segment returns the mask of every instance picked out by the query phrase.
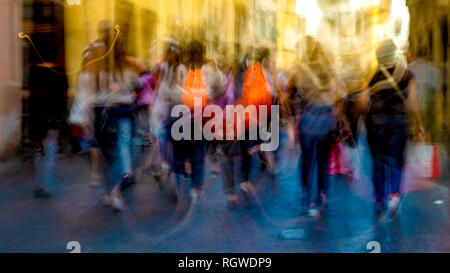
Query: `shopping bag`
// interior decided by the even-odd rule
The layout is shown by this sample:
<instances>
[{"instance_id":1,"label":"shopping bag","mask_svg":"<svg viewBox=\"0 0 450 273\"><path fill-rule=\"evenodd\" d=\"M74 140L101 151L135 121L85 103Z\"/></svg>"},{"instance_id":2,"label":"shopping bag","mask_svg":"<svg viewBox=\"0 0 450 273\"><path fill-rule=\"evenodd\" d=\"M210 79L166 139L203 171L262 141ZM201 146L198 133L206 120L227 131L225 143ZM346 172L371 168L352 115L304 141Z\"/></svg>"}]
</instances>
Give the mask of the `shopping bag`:
<instances>
[{"instance_id":1,"label":"shopping bag","mask_svg":"<svg viewBox=\"0 0 450 273\"><path fill-rule=\"evenodd\" d=\"M328 169L329 170L328 174L331 175L343 175L348 178L352 178L353 174L352 165L347 154L345 146L343 143L337 143L332 145L330 153Z\"/></svg>"},{"instance_id":2,"label":"shopping bag","mask_svg":"<svg viewBox=\"0 0 450 273\"><path fill-rule=\"evenodd\" d=\"M411 173L411 175L417 178L427 179L434 180L438 179L442 176L441 169L438 147L433 144L428 144L424 142L412 143L408 149L407 156L407 168Z\"/></svg>"}]
</instances>

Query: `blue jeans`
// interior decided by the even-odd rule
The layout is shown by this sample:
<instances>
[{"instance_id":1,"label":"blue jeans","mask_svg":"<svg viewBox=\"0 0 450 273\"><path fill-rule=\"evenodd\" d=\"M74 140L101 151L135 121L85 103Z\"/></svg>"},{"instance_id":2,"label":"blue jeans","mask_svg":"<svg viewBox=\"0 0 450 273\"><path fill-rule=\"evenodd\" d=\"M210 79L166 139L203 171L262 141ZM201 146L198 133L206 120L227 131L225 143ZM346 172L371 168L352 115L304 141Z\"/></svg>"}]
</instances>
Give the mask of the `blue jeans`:
<instances>
[{"instance_id":1,"label":"blue jeans","mask_svg":"<svg viewBox=\"0 0 450 273\"><path fill-rule=\"evenodd\" d=\"M133 131L132 120L129 118L119 118L117 122L118 128L118 139L117 139L118 157L121 175L132 174L132 141Z\"/></svg>"},{"instance_id":2,"label":"blue jeans","mask_svg":"<svg viewBox=\"0 0 450 273\"><path fill-rule=\"evenodd\" d=\"M95 109L95 139L102 154L105 161L104 168L105 179L107 190L111 190L121 179L117 179L117 174L114 170L114 164L116 160L119 165L119 175L132 174L132 142L134 123L131 107L125 106L118 106L113 108L97 107Z\"/></svg>"},{"instance_id":3,"label":"blue jeans","mask_svg":"<svg viewBox=\"0 0 450 273\"><path fill-rule=\"evenodd\" d=\"M34 186L42 185L50 191L53 187L53 175L56 164L56 158L58 150L58 144L59 132L56 130L48 130L46 137L39 143L34 146L32 151L34 159L33 164L34 162Z\"/></svg>"}]
</instances>

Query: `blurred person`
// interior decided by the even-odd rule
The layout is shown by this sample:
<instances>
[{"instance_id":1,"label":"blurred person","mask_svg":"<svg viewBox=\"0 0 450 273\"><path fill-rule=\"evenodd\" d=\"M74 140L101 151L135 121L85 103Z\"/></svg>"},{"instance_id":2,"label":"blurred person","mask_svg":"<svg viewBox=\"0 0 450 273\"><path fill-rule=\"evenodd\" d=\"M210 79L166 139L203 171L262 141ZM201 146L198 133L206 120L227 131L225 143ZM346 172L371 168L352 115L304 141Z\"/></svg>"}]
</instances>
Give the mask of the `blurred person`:
<instances>
[{"instance_id":1,"label":"blurred person","mask_svg":"<svg viewBox=\"0 0 450 273\"><path fill-rule=\"evenodd\" d=\"M61 129L68 115L67 106L67 94L68 84L63 65L57 63L57 47L54 41L43 40L41 44L41 54L45 60L35 64L30 68L29 77L30 99L30 138L32 143L31 150L33 161L34 170L33 174L34 192L34 197L39 198L46 198L50 197L50 193L53 189L54 179L53 175L56 163L59 139L61 135Z\"/></svg>"},{"instance_id":2,"label":"blurred person","mask_svg":"<svg viewBox=\"0 0 450 273\"><path fill-rule=\"evenodd\" d=\"M261 61L262 69L263 74L266 81L266 92L264 102L261 101L259 105L265 105L269 106L270 111L270 106L279 104L279 85L278 81L277 72L275 68L275 60L269 48L263 47L258 49L257 53L258 57ZM276 171L277 173L275 154L278 149L275 151L259 151L258 155L261 161L262 165L262 170L266 172L270 175L272 179L276 179ZM271 128L271 115L268 114L267 119L267 123L269 123L269 128ZM261 143L264 142L261 138Z\"/></svg>"},{"instance_id":3,"label":"blurred person","mask_svg":"<svg viewBox=\"0 0 450 273\"><path fill-rule=\"evenodd\" d=\"M364 92L368 86L368 82L364 78L363 70L360 63L357 63L356 67L353 69L353 73L349 78L345 79L346 84L352 91L347 93L339 110L340 110L343 117L345 117L345 121L348 131L348 135L342 136L345 144L347 144L351 147L355 147L357 144L357 140L358 126L360 119L365 114L363 113L365 106L360 102L364 97Z\"/></svg>"},{"instance_id":4,"label":"blurred person","mask_svg":"<svg viewBox=\"0 0 450 273\"><path fill-rule=\"evenodd\" d=\"M126 44L122 37L119 36L114 44L106 44L106 48L114 47L112 53L95 63L92 67L88 67L86 73L82 75L84 83L83 86L86 97L87 111L93 113L93 127L94 135L93 139L100 149L104 162L104 180L107 192L104 197L104 201L105 205L109 205L118 210L123 210L125 207L121 193L124 188L134 183L132 160L132 141L134 121L133 108L136 99L135 92L139 87L139 69L127 57L127 53L125 49ZM113 164L118 162L118 171L121 177L118 181L116 177L115 178ZM100 56L107 52L100 50Z\"/></svg>"},{"instance_id":5,"label":"blurred person","mask_svg":"<svg viewBox=\"0 0 450 273\"><path fill-rule=\"evenodd\" d=\"M153 105L156 98L156 80L150 70L145 70L140 76L140 92L139 96L137 100L136 111L136 118L137 122L136 131L137 138L136 140L137 144L142 145L148 145L151 143L150 134L150 107Z\"/></svg>"},{"instance_id":6,"label":"blurred person","mask_svg":"<svg viewBox=\"0 0 450 273\"><path fill-rule=\"evenodd\" d=\"M182 46L178 41L170 40L167 44L162 62L156 65L154 75L156 82L155 86L156 90L156 97L151 109L151 130L155 144L143 167L144 168L152 167L154 170L155 178L161 189L164 181L168 178L170 182L175 182L179 180L179 175L184 175L184 172L180 173L174 168L172 164L176 148L171 141L170 132L170 127L173 121L170 115L170 109L174 106L181 103L181 91L184 77L186 73L186 69L182 62ZM170 184L170 194L174 201L178 201L178 196L176 186Z\"/></svg>"},{"instance_id":7,"label":"blurred person","mask_svg":"<svg viewBox=\"0 0 450 273\"><path fill-rule=\"evenodd\" d=\"M338 111L337 103L343 98L339 91L337 76L333 68L331 60L318 41L311 37L305 37L305 53L300 61L299 65L290 71L288 87L290 96L294 98L297 92L296 106L293 110L298 121L298 129L300 141L301 155L300 163L302 192L303 192L302 205L306 207L310 216L317 216L326 204L326 198L329 178L328 171L328 165L331 147L334 141L334 137L338 121ZM314 174L312 171L317 163L317 189L313 189L314 181ZM293 134L289 134L291 144L295 141Z\"/></svg>"},{"instance_id":8,"label":"blurred person","mask_svg":"<svg viewBox=\"0 0 450 273\"><path fill-rule=\"evenodd\" d=\"M443 107L437 104L442 103L442 85L443 81L441 71L432 63L426 59L427 55L427 49L423 48L419 50L415 60L408 64L408 69L413 73L418 89L418 98L419 100L426 141L435 143L440 141L440 131L443 125L439 119L438 111Z\"/></svg>"},{"instance_id":9,"label":"blurred person","mask_svg":"<svg viewBox=\"0 0 450 273\"><path fill-rule=\"evenodd\" d=\"M101 58L109 48L113 39L113 24L107 20L99 21L98 30L98 34L99 38L87 46L84 50L82 56L82 71L78 74L77 91L71 111L69 121L74 127L81 127L88 144L91 167L91 179L90 186L97 187L102 185L101 181L103 176L101 167L102 163L102 155L95 137L94 120L94 113L91 100L91 96L99 91L100 86L99 77L105 70L106 61L104 59L91 63L94 59Z\"/></svg>"},{"instance_id":10,"label":"blurred person","mask_svg":"<svg viewBox=\"0 0 450 273\"><path fill-rule=\"evenodd\" d=\"M133 112L136 99L136 91L140 88L139 76L140 72L138 67L126 58L128 55L125 48L126 44L124 40L119 36L114 46L114 54L112 59L113 63L106 67L107 71L104 88L97 97L95 111L96 115L100 115L100 121L104 124L97 124L97 134L100 144L103 140L106 145L99 144L102 151L103 155L107 154L107 157L114 156L107 159L107 164L111 164L111 161L115 156L118 161L121 178L115 186L114 181L107 187L111 189L112 205L119 210L124 206L121 194L121 190L135 183L134 174L133 176L132 142L135 123ZM116 141L115 147L111 147L108 143L112 140L105 138L111 138Z\"/></svg>"},{"instance_id":11,"label":"blurred person","mask_svg":"<svg viewBox=\"0 0 450 273\"><path fill-rule=\"evenodd\" d=\"M191 136L190 140L183 139L179 141L173 141L174 149L174 166L175 170L180 170L184 167L185 172L192 178L191 201L194 203L198 201L202 194L202 188L204 180L204 163L207 150L207 141L202 137L198 140L195 139L196 131L200 130L203 137L202 130L205 120L200 116L201 122L199 129L195 121L194 104L194 100L201 97L202 109L212 101L213 93L210 78L214 69L207 61L205 57L205 44L197 40L191 40L186 47L186 73L183 81L182 102L185 105L191 110Z\"/></svg>"},{"instance_id":12,"label":"blurred person","mask_svg":"<svg viewBox=\"0 0 450 273\"><path fill-rule=\"evenodd\" d=\"M364 104L368 106L366 117L366 123L369 147L373 158L373 179L375 198L375 213L380 216L387 208L394 214L398 209L401 199L401 184L405 162L405 152L409 129L413 128L415 136L423 139L423 128L421 122L418 88L413 75L407 68L405 64L399 61L396 56L397 47L392 40L384 40L378 47L376 53L378 61L378 70L369 84L369 89L364 92L365 96ZM388 197L388 207L385 204ZM409 122L408 115L412 117Z\"/></svg>"},{"instance_id":13,"label":"blurred person","mask_svg":"<svg viewBox=\"0 0 450 273\"><path fill-rule=\"evenodd\" d=\"M208 84L211 88L212 94L211 100L212 104L219 105L223 110L225 106L229 101L230 92L226 93L226 89L229 78L229 67L228 63L226 59L226 52L220 51L218 53L218 57L213 59L209 64L211 68L211 73L209 73ZM221 169L219 165L220 157L220 142L216 139L215 139L208 142L208 149L209 163L212 174L214 176L220 175Z\"/></svg>"},{"instance_id":14,"label":"blurred person","mask_svg":"<svg viewBox=\"0 0 450 273\"><path fill-rule=\"evenodd\" d=\"M224 115L223 120L224 124L222 128L216 128L218 134L222 134L221 136L222 140L215 140L216 155L223 179L225 191L227 196L227 203L230 208L235 208L237 204L238 200L235 190L235 164L238 160L239 152L236 148L237 141L233 140L227 140L223 137L227 134L224 130L226 123L226 118ZM215 78L216 82L212 99L214 104L219 106L224 112L227 105L233 105L235 98L235 80L237 73L237 63L226 59L225 52L222 52L218 60L215 61L216 73Z\"/></svg>"},{"instance_id":15,"label":"blurred person","mask_svg":"<svg viewBox=\"0 0 450 273\"><path fill-rule=\"evenodd\" d=\"M237 87L235 90L235 105L241 105L245 107L252 105L256 107L256 116L251 116L252 112L245 115L245 134L244 139L238 141L240 152L240 160L241 168L240 173L241 179L239 187L244 196L248 202L250 193L255 193L253 185L250 181L251 161L252 154L259 156L261 161L261 168L263 171L267 170L267 164L275 163L267 160L266 154L260 151L260 146L263 142L259 133L259 122L256 122L259 116L259 106L263 105L267 106L268 111L271 112L270 108L276 95L271 75L270 56L270 52L268 48L260 48L256 50L250 49L241 66L237 78ZM257 135L256 140L250 139L251 132L255 130ZM267 120L262 122L270 122L270 115L267 115Z\"/></svg>"}]
</instances>

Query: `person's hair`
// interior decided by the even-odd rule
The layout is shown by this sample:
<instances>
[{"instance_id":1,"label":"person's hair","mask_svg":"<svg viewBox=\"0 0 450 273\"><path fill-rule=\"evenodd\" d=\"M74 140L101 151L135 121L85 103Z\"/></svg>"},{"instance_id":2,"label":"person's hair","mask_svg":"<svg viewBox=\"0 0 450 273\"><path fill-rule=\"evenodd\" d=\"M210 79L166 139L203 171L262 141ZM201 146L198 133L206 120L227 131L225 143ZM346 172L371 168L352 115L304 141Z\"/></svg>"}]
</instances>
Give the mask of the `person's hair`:
<instances>
[{"instance_id":1,"label":"person's hair","mask_svg":"<svg viewBox=\"0 0 450 273\"><path fill-rule=\"evenodd\" d=\"M397 47L393 41L392 39L388 39L381 42L376 51L376 53L377 59L379 64L382 65L395 62Z\"/></svg>"},{"instance_id":2,"label":"person's hair","mask_svg":"<svg viewBox=\"0 0 450 273\"><path fill-rule=\"evenodd\" d=\"M189 42L186 48L186 60L188 65L191 66L195 67L199 67L204 64L205 60L205 49L203 43L197 40L192 40L194 41Z\"/></svg>"},{"instance_id":3,"label":"person's hair","mask_svg":"<svg viewBox=\"0 0 450 273\"><path fill-rule=\"evenodd\" d=\"M113 60L114 62L112 68L113 71L120 72L127 68L129 64L126 57L129 55L126 48L126 43L123 37L124 36L119 36L116 41L114 45L113 54Z\"/></svg>"},{"instance_id":4,"label":"person's hair","mask_svg":"<svg viewBox=\"0 0 450 273\"><path fill-rule=\"evenodd\" d=\"M333 78L334 77L334 73L331 60L329 55L325 51L322 46L317 40L310 36L306 36L304 42L303 53L301 57L300 62L316 77L319 82L320 86L328 86Z\"/></svg>"},{"instance_id":5,"label":"person's hair","mask_svg":"<svg viewBox=\"0 0 450 273\"><path fill-rule=\"evenodd\" d=\"M105 48L109 48L113 39L114 31L114 26L112 22L108 20L101 20L98 24L97 29L99 40L104 43Z\"/></svg>"},{"instance_id":6,"label":"person's hair","mask_svg":"<svg viewBox=\"0 0 450 273\"><path fill-rule=\"evenodd\" d=\"M265 59L270 55L270 51L269 49L265 47L260 47L262 48L258 48L256 52L256 60L259 62L261 62Z\"/></svg>"},{"instance_id":7,"label":"person's hair","mask_svg":"<svg viewBox=\"0 0 450 273\"><path fill-rule=\"evenodd\" d=\"M166 46L163 59L169 66L176 67L181 61L181 46L180 46L173 42L169 42Z\"/></svg>"}]
</instances>

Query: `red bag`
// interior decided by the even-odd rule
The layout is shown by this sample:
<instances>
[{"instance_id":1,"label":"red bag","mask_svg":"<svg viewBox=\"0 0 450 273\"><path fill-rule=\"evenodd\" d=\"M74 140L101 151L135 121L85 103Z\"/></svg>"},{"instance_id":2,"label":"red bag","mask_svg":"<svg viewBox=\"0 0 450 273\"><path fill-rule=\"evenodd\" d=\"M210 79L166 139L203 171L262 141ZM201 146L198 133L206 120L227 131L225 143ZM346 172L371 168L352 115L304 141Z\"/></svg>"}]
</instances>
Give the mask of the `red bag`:
<instances>
[{"instance_id":1,"label":"red bag","mask_svg":"<svg viewBox=\"0 0 450 273\"><path fill-rule=\"evenodd\" d=\"M436 145L433 145L432 164L432 170L431 179L438 179L442 176L440 162L439 158L439 154L438 149Z\"/></svg>"}]
</instances>

